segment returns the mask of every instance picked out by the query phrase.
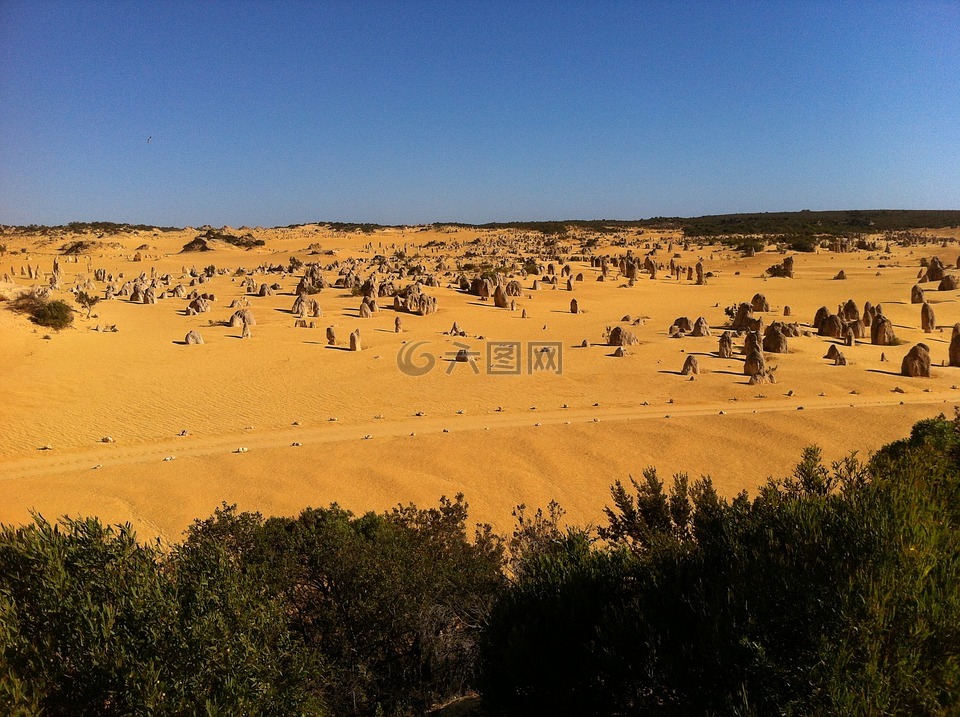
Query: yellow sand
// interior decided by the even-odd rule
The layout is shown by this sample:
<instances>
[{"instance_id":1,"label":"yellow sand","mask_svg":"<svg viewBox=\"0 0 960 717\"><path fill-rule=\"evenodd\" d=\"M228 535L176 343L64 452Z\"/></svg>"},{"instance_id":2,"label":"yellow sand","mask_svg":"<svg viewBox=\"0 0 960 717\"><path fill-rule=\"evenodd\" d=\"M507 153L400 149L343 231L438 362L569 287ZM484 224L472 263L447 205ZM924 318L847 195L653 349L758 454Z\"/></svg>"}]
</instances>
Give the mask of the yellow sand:
<instances>
[{"instance_id":1,"label":"yellow sand","mask_svg":"<svg viewBox=\"0 0 960 717\"><path fill-rule=\"evenodd\" d=\"M673 247L684 267L700 258L714 275L706 286L642 274L633 288L615 273L603 283L589 264L572 264L587 280L532 292L528 276L515 313L446 286L424 290L439 299L439 313L425 317L401 313L404 333L395 335L391 297L379 299L382 310L369 319L358 319L359 298L334 287L315 295L325 313L314 329L295 328L291 306L299 276L257 275L257 283L279 282L283 289L272 297L249 296L256 322L251 339L239 339L240 329L208 325L229 318L231 300L245 295L238 278L219 275L196 289L218 296L212 312L186 318L184 299L168 298L147 306L118 298L98 304L90 321L79 314L73 328L54 333L0 309L0 523L24 522L32 509L46 516L94 514L109 522L132 521L142 535L176 540L194 518L207 516L222 500L272 516L334 501L356 511L387 508L399 502L435 503L440 494L466 493L473 519L509 531L513 506L559 500L574 523L598 522L612 482L655 464L665 479L677 471L711 475L724 495L753 490L769 476L789 474L803 446L817 442L831 461L854 449L863 455L906 433L914 422L960 405L960 369L944 367L952 324L960 319L956 294L925 285L943 332L922 334L919 306L908 303L921 258L937 255L949 266L956 266L958 231L933 230L953 242L875 252L796 254L796 279L765 279L763 270L784 258L773 250L748 259L721 247ZM0 274L16 269L15 286L0 285L0 295L34 284L18 275L27 262L49 273L60 246L79 237L106 243L89 256L90 265L132 279L153 267L182 284L181 269L286 264L290 256L323 263L404 250L432 269L443 258L453 272L467 250L481 251L509 231L386 229L369 236L310 227L253 231L267 246L250 252L226 247L202 254L177 252L197 231L127 233L102 237L4 235ZM790 354L766 356L777 369L777 385L748 386L739 354L729 361L713 356L728 305L748 300L760 291L771 303L767 324L791 306L794 320L807 325L821 304L835 310L842 301L882 303L904 345L841 347L850 365L838 368L822 358L831 341L814 336L790 339ZM521 341L524 357L519 377L487 374L485 340ZM526 373L530 341L561 341L563 374ZM904 353L919 340L930 345L935 366L930 380L897 376ZM403 342L420 342L438 361L426 376L407 376L396 365ZM631 329L642 341L615 359L602 333L628 314L645 320ZM714 337L672 339L666 331L679 316L706 317ZM342 347L352 329L361 328L363 352L327 348L323 329L334 325ZM451 364L457 341L478 352L478 375L468 363ZM60 262L68 290L89 265L84 255L75 263ZM697 354L702 372L694 381L678 374L688 352ZM644 242L671 236L649 232L628 237L635 254L645 254ZM181 345L190 328L201 332L205 346ZM603 240L595 253L625 253ZM445 335L455 320L469 337ZM313 242L337 255L309 255ZM584 313L568 313L574 296ZM114 323L118 333L92 331ZM446 248L420 249L433 240ZM847 281L832 280L844 268ZM74 303L65 290L55 296Z\"/></svg>"}]
</instances>

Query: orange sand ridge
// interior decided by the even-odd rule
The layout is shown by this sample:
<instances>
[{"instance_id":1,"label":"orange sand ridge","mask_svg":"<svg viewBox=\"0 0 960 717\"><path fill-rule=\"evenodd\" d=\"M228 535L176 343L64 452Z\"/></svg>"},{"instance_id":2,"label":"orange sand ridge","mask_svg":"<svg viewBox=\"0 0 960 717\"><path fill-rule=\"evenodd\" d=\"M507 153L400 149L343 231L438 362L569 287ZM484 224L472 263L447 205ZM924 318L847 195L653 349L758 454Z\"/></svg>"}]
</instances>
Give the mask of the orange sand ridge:
<instances>
[{"instance_id":1,"label":"orange sand ridge","mask_svg":"<svg viewBox=\"0 0 960 717\"><path fill-rule=\"evenodd\" d=\"M653 281L642 273L632 288L613 266L608 281L596 281L600 271L588 262L569 262L585 281L531 289L534 277L515 273L524 288L514 312L457 289L457 262L514 261L520 234L469 229L383 229L369 236L307 226L290 229L249 230L267 246L247 251L224 245L205 253L178 253L197 230L54 237L7 233L0 271L15 273L13 284L0 284L0 296L37 283L19 275L28 263L49 275L59 255L64 283L53 295L75 305L69 290L93 268L124 276L117 285L153 269L187 288L217 295L211 312L185 317L186 299L166 298L147 306L120 297L98 303L88 321L81 310L72 328L55 333L0 309L0 424L0 523L23 523L32 509L46 515L97 515L107 522L133 521L142 536L176 540L193 518L208 516L222 500L271 516L336 501L352 510L385 509L399 502L435 503L440 494L466 493L473 519L509 531L513 506L559 500L574 523L598 522L610 483L655 464L665 479L677 471L709 475L728 497L791 471L803 447L817 442L831 461L854 449L864 454L906 434L913 423L960 405L960 369L944 367L953 324L960 320L957 292L938 292L935 284L923 284L940 328L932 334L920 331L920 307L909 302L922 257L939 256L948 267L956 266L958 230L928 232L951 242L868 252L795 254L795 279L765 279L764 270L784 258L772 250L747 258L724 246L688 247L665 231L601 239L594 255L646 254L650 242L662 243L656 260L691 266L700 259L712 276L704 287L661 271ZM776 385L748 386L737 338L733 359L716 358L717 337L728 320L723 308L749 299L759 291L771 302L763 321L782 320L785 305L805 330L818 308L847 301L881 303L903 345L841 347L849 365L836 367L822 357L833 340L815 336L791 337L789 354L766 354L778 377ZM438 300L438 313L425 316L394 312L392 297L378 298L381 312L359 319L360 297L333 286L338 268L323 271L331 286L314 295L323 311L314 328L296 328L291 308L301 273L254 275L256 282L282 285L273 296L248 295L234 269L287 263L290 257L327 264L363 258L357 273L366 279L375 254L392 258L398 250L440 280L423 291ZM521 375L491 375L486 367L486 341L521 342ZM934 366L931 379L899 377L901 357L919 340L930 346ZM560 342L563 371L527 373L530 342ZM396 361L404 342L422 342L437 364L422 377L405 374ZM256 322L249 340L225 325L232 301L248 297ZM713 336L670 338L667 329L680 316L707 318ZM620 359L603 342L604 330L625 325L641 339ZM356 353L326 346L326 327L334 326L342 349L351 330L361 329L363 350ZM181 270L210 265L232 270L194 288ZM80 238L102 243L73 263L60 256L59 247ZM478 354L476 373L471 363L451 363L459 342ZM693 381L678 372L689 354L696 354L702 373ZM203 334L203 346L181 344L191 328ZM446 335L455 320L468 336ZM584 313L570 314L570 298L576 298ZM620 323L625 315L643 320L636 327ZM566 239L563 243L575 255L580 241ZM392 279L399 290L415 279ZM116 324L116 334L92 330ZM393 332L399 314L404 332Z\"/></svg>"}]
</instances>

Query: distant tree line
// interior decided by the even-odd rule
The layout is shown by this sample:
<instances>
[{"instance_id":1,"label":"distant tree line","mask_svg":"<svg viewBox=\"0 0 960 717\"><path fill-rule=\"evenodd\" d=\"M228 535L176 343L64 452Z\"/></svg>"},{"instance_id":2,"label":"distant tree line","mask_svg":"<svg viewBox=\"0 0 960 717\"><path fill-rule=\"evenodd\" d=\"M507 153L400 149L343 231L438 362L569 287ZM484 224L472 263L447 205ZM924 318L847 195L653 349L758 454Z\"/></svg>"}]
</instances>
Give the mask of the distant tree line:
<instances>
[{"instance_id":1,"label":"distant tree line","mask_svg":"<svg viewBox=\"0 0 960 717\"><path fill-rule=\"evenodd\" d=\"M309 224L317 224L332 230L347 233L358 233L371 234L380 229L391 228L401 228L400 225L382 225L374 223L329 222L313 222ZM290 229L305 226L304 224L295 224L284 227Z\"/></svg>"},{"instance_id":2,"label":"distant tree line","mask_svg":"<svg viewBox=\"0 0 960 717\"><path fill-rule=\"evenodd\" d=\"M137 540L129 526L107 527L95 519L44 520L0 530L0 713L62 715L379 715L417 714L456 695L478 690L487 715L583 715L956 714L960 689L960 421L941 418L916 423L909 438L884 447L866 464L851 457L826 468L816 447L807 449L792 475L727 501L708 480L676 475L667 487L652 468L635 480L614 483L604 523L595 531L563 525L559 505L532 512L520 506L514 534L501 537L484 525L469 535L462 495L425 510L411 505L358 516L338 507L305 510L296 518L267 518L226 505L191 527L182 542L169 548Z\"/></svg>"},{"instance_id":3,"label":"distant tree line","mask_svg":"<svg viewBox=\"0 0 960 717\"><path fill-rule=\"evenodd\" d=\"M734 235L783 235L789 237L803 236L844 237L858 234L905 230L919 228L939 228L960 226L960 211L948 210L853 210L849 211L812 211L721 215L700 217L680 220L684 234L690 237L718 237Z\"/></svg>"},{"instance_id":4,"label":"distant tree line","mask_svg":"<svg viewBox=\"0 0 960 717\"><path fill-rule=\"evenodd\" d=\"M45 235L71 233L77 234L96 233L112 234L135 231L156 231L167 232L180 231L178 227L108 222L71 222L64 225L55 225L51 226L34 224L17 227L10 227L21 230Z\"/></svg>"},{"instance_id":5,"label":"distant tree line","mask_svg":"<svg viewBox=\"0 0 960 717\"><path fill-rule=\"evenodd\" d=\"M857 234L928 228L960 227L960 210L879 210L805 211L797 212L748 213L691 217L656 217L634 220L570 220L495 222L480 224L453 222L434 223L428 226L497 230L508 229L540 233L551 237L564 237L573 229L601 234L608 234L649 229L680 230L686 237L726 239L737 236L772 235L789 241L799 237L846 237ZM75 233L141 231L179 231L177 227L156 227L148 225L105 222L72 222L66 225L51 226L31 225L18 228L44 234L71 232ZM374 223L328 222L313 222L340 232L371 234L380 229L401 228L401 225L383 225ZM283 228L299 228L305 224L292 224Z\"/></svg>"}]
</instances>

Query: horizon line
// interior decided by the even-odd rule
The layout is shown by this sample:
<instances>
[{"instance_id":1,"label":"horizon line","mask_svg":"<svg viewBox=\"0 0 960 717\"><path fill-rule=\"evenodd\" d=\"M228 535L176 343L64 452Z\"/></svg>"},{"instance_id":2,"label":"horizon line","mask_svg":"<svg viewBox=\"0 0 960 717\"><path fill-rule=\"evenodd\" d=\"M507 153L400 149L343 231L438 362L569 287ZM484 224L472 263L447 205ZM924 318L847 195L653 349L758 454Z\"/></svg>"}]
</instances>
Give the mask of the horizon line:
<instances>
[{"instance_id":1,"label":"horizon line","mask_svg":"<svg viewBox=\"0 0 960 717\"><path fill-rule=\"evenodd\" d=\"M368 226L382 228L395 228L437 226L459 226L469 228L483 228L513 225L548 224L592 224L605 222L627 224L661 221L678 221L728 217L780 215L855 213L960 213L960 209L849 208L845 209L816 209L761 211L747 211L687 216L673 215L658 215L626 219L620 218L601 218L525 219L495 220L483 222L470 222L454 219L407 223L385 223L366 221L325 219L270 225L243 223L239 224L227 223L219 227L276 229L315 225L337 225ZM68 227L72 225L97 224L156 228L183 229L216 226L208 223L176 225L97 219L93 220L74 220L61 224L10 224L0 221L0 227L21 229L30 227L45 228Z\"/></svg>"}]
</instances>

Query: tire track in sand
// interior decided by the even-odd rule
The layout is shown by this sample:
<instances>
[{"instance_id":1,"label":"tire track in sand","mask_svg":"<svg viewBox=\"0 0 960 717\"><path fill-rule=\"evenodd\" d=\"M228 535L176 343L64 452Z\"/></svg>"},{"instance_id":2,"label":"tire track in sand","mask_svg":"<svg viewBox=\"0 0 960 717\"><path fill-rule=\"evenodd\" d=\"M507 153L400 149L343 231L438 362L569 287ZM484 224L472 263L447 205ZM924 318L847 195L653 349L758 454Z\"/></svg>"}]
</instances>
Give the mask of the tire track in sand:
<instances>
[{"instance_id":1,"label":"tire track in sand","mask_svg":"<svg viewBox=\"0 0 960 717\"><path fill-rule=\"evenodd\" d=\"M940 404L948 406L954 401L960 404L960 393L941 391L914 396L878 397L848 396L841 398L814 397L804 401L794 398L729 401L683 406L676 404L641 405L629 407L596 407L500 412L493 411L482 414L410 417L392 421L383 420L360 423L327 422L313 426L294 426L259 432L239 432L213 436L177 437L146 445L105 444L79 450L40 452L36 455L0 462L0 480L35 478L89 470L96 466L111 466L159 462L170 456L176 459L235 453L241 446L248 449L280 448L296 442L313 445L363 440L366 436L377 439L446 432L511 429L572 423L612 422L638 420L664 420L715 415L719 421L726 415L747 415L805 410L811 411Z\"/></svg>"}]
</instances>

